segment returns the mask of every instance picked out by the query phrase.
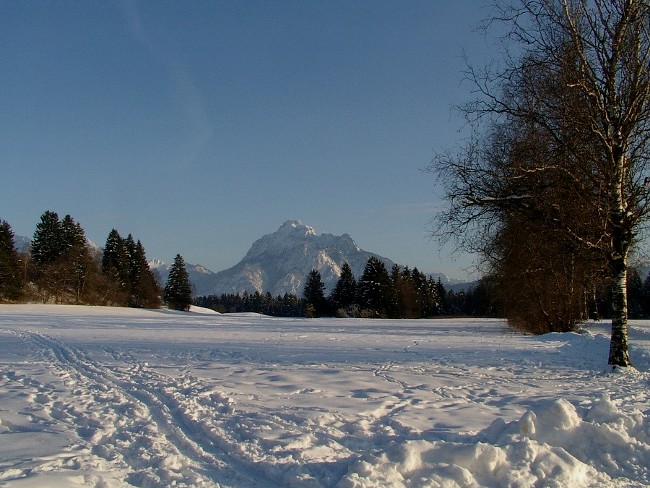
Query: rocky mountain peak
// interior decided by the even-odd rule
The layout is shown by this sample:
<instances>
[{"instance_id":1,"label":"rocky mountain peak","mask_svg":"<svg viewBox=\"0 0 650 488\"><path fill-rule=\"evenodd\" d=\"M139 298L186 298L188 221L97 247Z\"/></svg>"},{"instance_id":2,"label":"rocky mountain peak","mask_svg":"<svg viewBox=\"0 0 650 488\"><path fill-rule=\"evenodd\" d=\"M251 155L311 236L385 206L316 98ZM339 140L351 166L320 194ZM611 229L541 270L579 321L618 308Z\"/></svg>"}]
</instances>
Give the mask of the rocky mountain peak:
<instances>
[{"instance_id":1,"label":"rocky mountain peak","mask_svg":"<svg viewBox=\"0 0 650 488\"><path fill-rule=\"evenodd\" d=\"M289 293L300 295L304 286L306 276L313 269L318 269L327 291L331 290L340 276L342 266L346 261L358 278L361 274L369 257L374 255L359 248L348 233L338 236L330 234L317 234L314 228L304 224L299 220L288 220L282 224L276 232L266 235L255 241L246 255L237 265L214 275L214 285L205 294L240 293L244 291L265 293L269 292L275 296ZM392 266L392 261L380 257L388 267Z\"/></svg>"}]
</instances>

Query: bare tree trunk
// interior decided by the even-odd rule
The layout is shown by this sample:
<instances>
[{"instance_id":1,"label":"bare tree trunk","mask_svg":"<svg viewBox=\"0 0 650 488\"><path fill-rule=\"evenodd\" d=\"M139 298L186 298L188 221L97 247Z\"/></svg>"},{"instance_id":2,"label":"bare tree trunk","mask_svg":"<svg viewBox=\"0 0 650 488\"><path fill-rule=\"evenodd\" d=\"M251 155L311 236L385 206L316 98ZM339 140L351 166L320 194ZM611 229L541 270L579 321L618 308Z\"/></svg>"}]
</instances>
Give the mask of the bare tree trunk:
<instances>
[{"instance_id":1,"label":"bare tree trunk","mask_svg":"<svg viewBox=\"0 0 650 488\"><path fill-rule=\"evenodd\" d=\"M613 265L616 267L613 287L612 310L612 327L608 365L626 367L631 366L631 362L628 350L628 333L627 310L627 274L626 259L622 259Z\"/></svg>"},{"instance_id":2,"label":"bare tree trunk","mask_svg":"<svg viewBox=\"0 0 650 488\"><path fill-rule=\"evenodd\" d=\"M627 298L627 259L631 242L631 236L624 223L624 214L620 188L620 185L615 192L616 206L618 210L612 216L612 256L610 261L613 280L612 301L612 329L608 364L617 367L627 367L631 365L628 349L628 321Z\"/></svg>"}]
</instances>

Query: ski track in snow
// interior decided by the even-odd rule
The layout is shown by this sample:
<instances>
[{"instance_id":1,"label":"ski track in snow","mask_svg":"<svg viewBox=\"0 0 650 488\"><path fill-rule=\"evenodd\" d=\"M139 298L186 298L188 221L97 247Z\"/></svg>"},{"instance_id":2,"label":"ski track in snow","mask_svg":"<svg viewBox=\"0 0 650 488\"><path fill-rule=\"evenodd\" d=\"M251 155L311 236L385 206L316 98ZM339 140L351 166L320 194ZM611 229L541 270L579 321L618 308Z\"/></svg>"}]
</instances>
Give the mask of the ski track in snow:
<instances>
[{"instance_id":1,"label":"ski track in snow","mask_svg":"<svg viewBox=\"0 0 650 488\"><path fill-rule=\"evenodd\" d=\"M117 353L109 348L104 350L115 359L132 363L129 368L105 367L76 350L40 333L28 331L20 334L21 338L33 343L42 355L73 390L75 405L67 405L60 401L50 387L32 382L34 402L42 407L44 414L75 427L78 435L93 445L92 453L109 460L117 459L130 473L127 481L137 486L167 486L171 483L190 486L209 486L211 482L235 485L272 487L277 486L265 473L258 470L254 463L236 456L238 441L223 431L213 431L202 423L203 419L217 418L229 413L228 399L206 393L194 378L187 376L177 379L161 376L127 355Z\"/></svg>"},{"instance_id":2,"label":"ski track in snow","mask_svg":"<svg viewBox=\"0 0 650 488\"><path fill-rule=\"evenodd\" d=\"M607 339L602 335L550 334L541 338L512 334L497 321L417 322L285 320L246 315L228 317L67 307L5 307L9 315L0 321L0 367L0 447L12 435L24 439L0 461L0 486L94 486L98 488L140 486L363 488L378 486L575 486L650 486L650 426L647 421L650 356L650 328L638 329L633 355L641 372L613 375L603 372ZM612 424L627 437L640 466L614 453L590 461L593 453L579 443L611 441ZM589 431L593 439L578 437L565 446L553 432L567 428L570 434Z\"/></svg>"}]
</instances>

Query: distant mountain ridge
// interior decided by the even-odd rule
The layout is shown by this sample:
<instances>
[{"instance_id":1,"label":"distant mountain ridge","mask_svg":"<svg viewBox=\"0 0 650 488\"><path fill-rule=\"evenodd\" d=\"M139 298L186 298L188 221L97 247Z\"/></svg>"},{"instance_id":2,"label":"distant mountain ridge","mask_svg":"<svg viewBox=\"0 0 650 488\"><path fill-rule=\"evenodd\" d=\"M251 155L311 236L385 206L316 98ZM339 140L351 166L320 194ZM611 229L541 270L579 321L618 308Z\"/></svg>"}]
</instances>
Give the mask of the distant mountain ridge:
<instances>
[{"instance_id":1,"label":"distant mountain ridge","mask_svg":"<svg viewBox=\"0 0 650 488\"><path fill-rule=\"evenodd\" d=\"M24 236L14 236L14 247L18 253L30 253L31 249L32 239L28 237ZM88 249L90 252L91 256L96 258L101 256L103 253L103 248L102 248L90 240L86 239Z\"/></svg>"},{"instance_id":2,"label":"distant mountain ridge","mask_svg":"<svg viewBox=\"0 0 650 488\"><path fill-rule=\"evenodd\" d=\"M188 263L184 263L194 290L194 295L198 296L205 295L204 291L207 286L211 286L216 273L208 269L201 265L196 265ZM148 262L150 269L154 274L161 285L164 286L168 278L170 265L158 259L153 259Z\"/></svg>"},{"instance_id":3,"label":"distant mountain ridge","mask_svg":"<svg viewBox=\"0 0 650 488\"><path fill-rule=\"evenodd\" d=\"M299 220L288 220L281 225L278 230L255 241L242 260L234 266L219 272L214 272L200 265L185 263L196 296L211 295L220 295L224 293L270 293L274 296L288 293L300 296L304 288L306 275L313 269L319 270L328 295L340 276L342 266L346 261L350 266L356 279L360 279L369 258L373 256L381 260L389 271L395 263L390 259L361 249L348 233L338 236L326 233L318 235L313 227L304 224ZM166 283L170 265L158 259L151 259L149 263L150 268L158 277L161 284ZM26 238L16 237L16 247L24 251L29 249L30 240ZM450 281L444 274L433 274L434 279L440 278L445 286L451 285ZM102 248L92 243L88 243L94 254L101 256Z\"/></svg>"},{"instance_id":4,"label":"distant mountain ridge","mask_svg":"<svg viewBox=\"0 0 650 488\"><path fill-rule=\"evenodd\" d=\"M347 261L356 277L360 276L369 257L374 256L382 260L389 269L394 264L391 260L363 250L355 243L349 234L338 236L326 233L317 235L314 229L298 220L287 220L276 232L266 235L255 241L243 259L233 267L217 273L209 279L200 280L201 286L196 285L197 294L212 294L252 292L269 293L275 296L287 293L300 295L304 287L306 275L314 268L319 271L327 292L333 288L340 275L343 264Z\"/></svg>"}]
</instances>

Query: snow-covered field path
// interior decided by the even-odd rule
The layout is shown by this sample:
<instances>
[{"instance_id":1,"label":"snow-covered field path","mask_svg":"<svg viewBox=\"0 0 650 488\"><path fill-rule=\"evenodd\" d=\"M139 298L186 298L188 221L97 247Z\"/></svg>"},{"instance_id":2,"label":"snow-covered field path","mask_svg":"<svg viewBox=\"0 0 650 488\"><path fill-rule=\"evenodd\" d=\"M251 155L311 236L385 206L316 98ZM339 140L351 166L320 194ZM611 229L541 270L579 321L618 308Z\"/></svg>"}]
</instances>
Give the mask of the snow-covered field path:
<instances>
[{"instance_id":1,"label":"snow-covered field path","mask_svg":"<svg viewBox=\"0 0 650 488\"><path fill-rule=\"evenodd\" d=\"M500 320L379 321L358 319L280 319L254 315L216 315L200 309L193 313L90 307L31 305L0 305L0 486L111 486L330 487L513 487L650 486L650 322L631 322L631 353L637 371L607 374L608 323L591 324L587 334L551 334L539 337L516 335Z\"/></svg>"}]
</instances>

